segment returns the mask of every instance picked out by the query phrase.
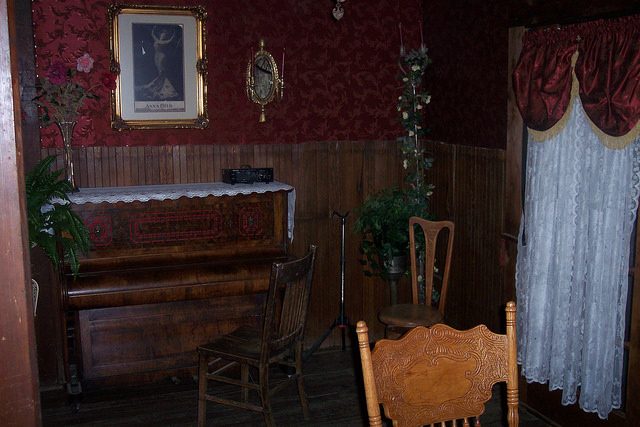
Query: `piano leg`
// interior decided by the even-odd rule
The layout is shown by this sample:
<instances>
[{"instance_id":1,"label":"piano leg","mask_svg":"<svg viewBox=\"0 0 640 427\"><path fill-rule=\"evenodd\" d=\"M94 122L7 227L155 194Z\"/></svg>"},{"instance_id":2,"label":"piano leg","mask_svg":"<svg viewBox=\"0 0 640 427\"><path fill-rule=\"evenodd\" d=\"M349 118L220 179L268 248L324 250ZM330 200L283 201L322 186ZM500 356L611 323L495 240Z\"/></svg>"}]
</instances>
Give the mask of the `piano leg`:
<instances>
[{"instance_id":1,"label":"piano leg","mask_svg":"<svg viewBox=\"0 0 640 427\"><path fill-rule=\"evenodd\" d=\"M73 407L74 412L78 412L80 407L80 403L82 396L82 388L78 357L79 353L78 348L77 330L76 325L78 325L78 312L67 312L65 316L66 345L64 346L65 352L65 370L66 386L69 404Z\"/></svg>"}]
</instances>

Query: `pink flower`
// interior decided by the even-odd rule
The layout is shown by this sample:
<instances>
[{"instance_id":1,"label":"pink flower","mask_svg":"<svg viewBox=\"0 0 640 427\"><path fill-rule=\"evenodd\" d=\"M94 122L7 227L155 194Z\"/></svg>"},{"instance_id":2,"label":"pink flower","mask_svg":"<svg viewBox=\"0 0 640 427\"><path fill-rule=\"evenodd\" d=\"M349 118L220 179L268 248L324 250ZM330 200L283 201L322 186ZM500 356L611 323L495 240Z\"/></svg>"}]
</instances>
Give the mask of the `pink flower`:
<instances>
[{"instance_id":1,"label":"pink flower","mask_svg":"<svg viewBox=\"0 0 640 427\"><path fill-rule=\"evenodd\" d=\"M93 66L94 61L92 57L87 53L85 53L85 54L77 59L77 67L76 67L78 71L88 73L90 72Z\"/></svg>"},{"instance_id":2,"label":"pink flower","mask_svg":"<svg viewBox=\"0 0 640 427\"><path fill-rule=\"evenodd\" d=\"M46 72L46 76L52 84L57 85L61 85L67 82L69 77L68 74L68 70L64 63L60 62L61 61L56 61L49 66Z\"/></svg>"}]
</instances>

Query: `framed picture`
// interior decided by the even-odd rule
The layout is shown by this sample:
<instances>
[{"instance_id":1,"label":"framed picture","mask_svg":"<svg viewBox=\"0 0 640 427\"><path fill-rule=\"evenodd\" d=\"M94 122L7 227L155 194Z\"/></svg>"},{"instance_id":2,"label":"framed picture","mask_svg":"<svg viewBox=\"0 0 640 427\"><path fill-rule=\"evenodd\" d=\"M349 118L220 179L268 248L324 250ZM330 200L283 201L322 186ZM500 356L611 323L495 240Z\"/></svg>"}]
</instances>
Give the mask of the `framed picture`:
<instances>
[{"instance_id":1,"label":"framed picture","mask_svg":"<svg viewBox=\"0 0 640 427\"><path fill-rule=\"evenodd\" d=\"M117 87L112 93L111 105L112 115L112 128L120 130L125 129L181 128L204 128L208 127L207 102L207 65L205 45L206 30L205 26L206 12L202 6L133 6L116 4L109 7L111 59L111 71L117 74Z\"/></svg>"}]
</instances>

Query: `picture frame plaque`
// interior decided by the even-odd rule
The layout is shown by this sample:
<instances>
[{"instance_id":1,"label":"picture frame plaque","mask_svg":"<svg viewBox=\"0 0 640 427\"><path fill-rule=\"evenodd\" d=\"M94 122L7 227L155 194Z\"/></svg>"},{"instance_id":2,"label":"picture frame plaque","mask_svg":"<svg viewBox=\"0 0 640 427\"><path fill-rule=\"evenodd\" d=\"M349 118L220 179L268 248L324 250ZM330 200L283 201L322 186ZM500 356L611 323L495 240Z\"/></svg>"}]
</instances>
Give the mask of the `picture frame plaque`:
<instances>
[{"instance_id":1,"label":"picture frame plaque","mask_svg":"<svg viewBox=\"0 0 640 427\"><path fill-rule=\"evenodd\" d=\"M111 95L111 121L113 129L196 128L206 128L208 124L207 100L206 17L206 10L200 6L162 6L110 5L109 10L111 61L111 71L117 75L116 86Z\"/></svg>"}]
</instances>

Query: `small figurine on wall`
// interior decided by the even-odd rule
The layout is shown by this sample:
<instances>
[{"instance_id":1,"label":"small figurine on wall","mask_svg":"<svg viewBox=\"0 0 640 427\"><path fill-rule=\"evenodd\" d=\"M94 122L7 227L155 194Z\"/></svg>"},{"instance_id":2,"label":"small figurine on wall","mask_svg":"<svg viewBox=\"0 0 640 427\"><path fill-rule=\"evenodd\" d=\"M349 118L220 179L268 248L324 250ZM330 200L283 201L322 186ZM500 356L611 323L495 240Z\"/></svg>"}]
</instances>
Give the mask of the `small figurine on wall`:
<instances>
[{"instance_id":1,"label":"small figurine on wall","mask_svg":"<svg viewBox=\"0 0 640 427\"><path fill-rule=\"evenodd\" d=\"M344 15L344 10L342 6L342 4L347 0L336 0L336 4L332 11L333 17L337 20L339 21Z\"/></svg>"}]
</instances>

